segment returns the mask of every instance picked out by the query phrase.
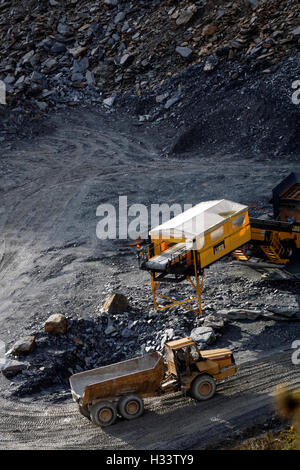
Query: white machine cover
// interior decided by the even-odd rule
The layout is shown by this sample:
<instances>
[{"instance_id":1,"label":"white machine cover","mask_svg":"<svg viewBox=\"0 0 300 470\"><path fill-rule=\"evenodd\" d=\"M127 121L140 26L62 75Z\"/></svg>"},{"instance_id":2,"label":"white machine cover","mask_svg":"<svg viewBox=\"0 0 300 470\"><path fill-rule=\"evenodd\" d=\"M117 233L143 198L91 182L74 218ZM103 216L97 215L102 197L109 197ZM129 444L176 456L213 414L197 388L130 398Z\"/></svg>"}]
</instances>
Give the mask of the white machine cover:
<instances>
[{"instance_id":1,"label":"white machine cover","mask_svg":"<svg viewBox=\"0 0 300 470\"><path fill-rule=\"evenodd\" d=\"M249 207L229 200L222 199L202 202L176 216L151 230L149 234L151 238L158 238L162 239L175 238L179 238L187 240L192 240L196 238L202 238L207 232L217 228L222 225L233 216L245 211Z\"/></svg>"}]
</instances>

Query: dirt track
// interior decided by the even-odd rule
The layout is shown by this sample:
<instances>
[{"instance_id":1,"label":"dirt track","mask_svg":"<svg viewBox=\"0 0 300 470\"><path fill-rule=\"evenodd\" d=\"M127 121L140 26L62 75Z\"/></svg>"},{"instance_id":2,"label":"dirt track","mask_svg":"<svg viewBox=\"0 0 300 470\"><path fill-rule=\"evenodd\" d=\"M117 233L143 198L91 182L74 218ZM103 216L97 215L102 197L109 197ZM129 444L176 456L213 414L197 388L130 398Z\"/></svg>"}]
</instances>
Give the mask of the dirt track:
<instances>
[{"instance_id":1,"label":"dirt track","mask_svg":"<svg viewBox=\"0 0 300 470\"><path fill-rule=\"evenodd\" d=\"M294 386L300 386L299 366L292 366L290 352L274 354L265 359L241 365L238 375L219 386L217 395L210 401L199 403L189 398L183 397L180 393L164 397L147 400L145 416L133 422L120 421L106 429L97 428L78 413L76 405L69 401L60 406L56 405L19 405L6 401L0 401L0 449L109 449L113 450L140 449L188 450L204 448L216 444L226 445L226 438L255 425L262 425L272 413L272 402L271 395L277 382L287 381Z\"/></svg>"},{"instance_id":2,"label":"dirt track","mask_svg":"<svg viewBox=\"0 0 300 470\"><path fill-rule=\"evenodd\" d=\"M148 285L148 276L139 272L132 254L126 258L123 272L116 268L112 260L121 245L119 241L101 241L96 238L96 207L103 202L117 204L119 195L128 195L128 203L195 203L207 199L227 198L244 203L260 201L267 205L272 187L281 177L293 169L294 162L249 159L247 155L206 155L192 154L185 160L165 158L159 149L170 143L170 138L159 134L159 128L133 127L111 115L103 116L99 113L81 109L51 117L34 141L15 142L10 150L1 150L1 198L4 204L0 213L1 232L0 273L1 298L0 311L0 339L7 344L40 325L53 312L71 312L73 316L93 316L97 307L104 299L101 293L107 281L131 288ZM300 382L299 368L291 364L290 353L283 353L242 366L238 375L220 387L218 395L209 404L193 402L177 395L169 398L150 400L145 416L136 423L121 422L105 431L96 428L78 414L76 406L68 400L61 405L40 401L30 404L0 399L0 447L7 449L36 448L159 449L188 449L206 446L257 420L263 421L270 412L270 395L275 384L285 380L296 385ZM3 396L9 396L9 384L5 379L0 385ZM294 339L298 339L299 327L295 324ZM227 273L223 273L223 282L228 282Z\"/></svg>"},{"instance_id":3,"label":"dirt track","mask_svg":"<svg viewBox=\"0 0 300 470\"><path fill-rule=\"evenodd\" d=\"M177 130L169 138L160 131L161 126L145 127L132 127L124 121L115 119L114 115L105 116L82 109L67 113L63 112L43 122L40 135L33 140L16 142L10 150L2 149L0 164L1 177L0 186L2 205L0 215L0 286L2 290L0 310L0 319L3 326L0 335L0 339L7 342L7 332L13 340L22 330L22 321L45 319L47 312L59 309L68 302L67 308L73 313L90 314L99 301L99 295L108 277L114 272L113 265L107 261L123 243L119 241L102 241L96 238L96 227L99 220L96 216L97 206L102 203L118 204L119 195L128 196L128 205L135 203L151 204L156 203L197 203L201 200L225 198L243 203L256 202L268 204L273 185L296 166L292 161L281 161L261 160L259 156L251 160L248 155L206 155L195 153L184 159L164 157L159 150L170 143ZM132 257L131 273L135 281L147 279L136 268L136 262ZM20 323L20 332L16 324L16 318Z\"/></svg>"}]
</instances>

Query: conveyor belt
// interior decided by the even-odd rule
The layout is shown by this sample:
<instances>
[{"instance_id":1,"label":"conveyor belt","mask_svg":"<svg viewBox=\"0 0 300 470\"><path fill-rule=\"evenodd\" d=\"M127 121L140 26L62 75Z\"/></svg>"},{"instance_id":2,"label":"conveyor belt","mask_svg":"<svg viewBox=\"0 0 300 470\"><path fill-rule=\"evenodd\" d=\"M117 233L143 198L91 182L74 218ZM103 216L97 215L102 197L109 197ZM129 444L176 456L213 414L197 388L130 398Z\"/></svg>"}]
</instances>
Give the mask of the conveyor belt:
<instances>
[{"instance_id":1,"label":"conveyor belt","mask_svg":"<svg viewBox=\"0 0 300 470\"><path fill-rule=\"evenodd\" d=\"M266 219L262 219L254 218L250 217L250 224L252 228L258 228L264 230L270 230L283 232L287 232L291 233L293 231L293 227L294 223L292 222L287 222L272 220Z\"/></svg>"},{"instance_id":2,"label":"conveyor belt","mask_svg":"<svg viewBox=\"0 0 300 470\"><path fill-rule=\"evenodd\" d=\"M186 253L191 250L187 248L187 244L183 242L184 243L179 243L166 250L160 254L154 257L147 261L145 265L146 265L147 269L151 269L160 271L164 271L169 262L181 256L186 254Z\"/></svg>"}]
</instances>

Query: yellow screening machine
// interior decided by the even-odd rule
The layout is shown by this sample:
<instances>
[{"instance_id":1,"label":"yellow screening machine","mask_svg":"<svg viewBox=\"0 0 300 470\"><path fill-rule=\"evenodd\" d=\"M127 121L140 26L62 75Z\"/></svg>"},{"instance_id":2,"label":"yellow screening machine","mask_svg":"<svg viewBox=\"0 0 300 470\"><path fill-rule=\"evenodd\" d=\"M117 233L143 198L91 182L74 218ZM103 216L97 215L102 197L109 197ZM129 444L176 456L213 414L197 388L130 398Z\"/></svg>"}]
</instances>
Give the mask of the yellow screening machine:
<instances>
[{"instance_id":1,"label":"yellow screening machine","mask_svg":"<svg viewBox=\"0 0 300 470\"><path fill-rule=\"evenodd\" d=\"M300 170L291 173L273 189L273 218L249 218L248 207L228 200L218 200L202 202L188 210L153 229L149 233L149 242L145 245L138 245L139 268L147 270L151 273L154 306L157 311L180 304L197 313L201 313L201 295L203 283L204 268L232 252L238 261L247 262L253 257L284 268L298 280L300 276ZM190 281L196 292L195 297L180 301L174 300L157 291L161 282L180 282L184 280ZM190 309L186 303L198 300L198 310ZM157 296L170 301L168 305L158 306ZM250 267L259 267L259 263L249 263Z\"/></svg>"},{"instance_id":2,"label":"yellow screening machine","mask_svg":"<svg viewBox=\"0 0 300 470\"><path fill-rule=\"evenodd\" d=\"M179 304L197 313L202 313L201 306L201 295L203 284L204 269L216 261L250 241L251 237L251 229L249 223L248 206L224 199L202 202L162 224L149 231L149 243L145 246L138 246L139 268L149 271L151 275L154 306L156 310L166 309ZM189 281L195 289L195 297L178 301L164 295L159 290L160 282L168 282L177 283L185 280ZM157 300L157 296L169 301L167 305L159 306ZM186 303L198 301L198 310L191 308Z\"/></svg>"}]
</instances>

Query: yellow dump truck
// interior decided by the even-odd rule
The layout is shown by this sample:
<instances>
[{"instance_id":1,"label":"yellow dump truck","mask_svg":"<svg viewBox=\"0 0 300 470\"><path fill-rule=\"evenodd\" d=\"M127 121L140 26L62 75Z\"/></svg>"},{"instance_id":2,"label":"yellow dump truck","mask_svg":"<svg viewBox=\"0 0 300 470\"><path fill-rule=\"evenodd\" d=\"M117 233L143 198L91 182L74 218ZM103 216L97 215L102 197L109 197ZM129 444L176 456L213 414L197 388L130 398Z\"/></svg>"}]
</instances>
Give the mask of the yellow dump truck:
<instances>
[{"instance_id":1,"label":"yellow dump truck","mask_svg":"<svg viewBox=\"0 0 300 470\"><path fill-rule=\"evenodd\" d=\"M236 373L237 369L232 352L227 349L220 349L200 351L195 342L188 337L175 340L165 343L166 365L161 353L154 351L136 358L72 375L70 379L71 390L74 401L78 403L80 413L91 420L95 424L103 427L113 424L116 420L118 415L126 419L131 420L140 417L144 410L143 398L158 396L167 393L181 391L190 395L197 400L209 400L216 392L216 381L222 380Z\"/></svg>"}]
</instances>

